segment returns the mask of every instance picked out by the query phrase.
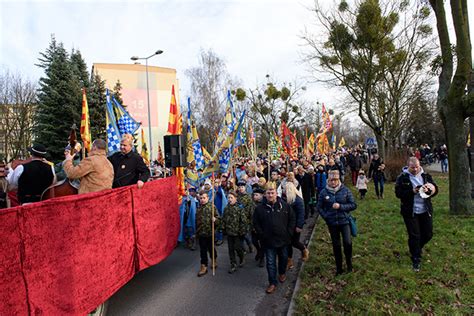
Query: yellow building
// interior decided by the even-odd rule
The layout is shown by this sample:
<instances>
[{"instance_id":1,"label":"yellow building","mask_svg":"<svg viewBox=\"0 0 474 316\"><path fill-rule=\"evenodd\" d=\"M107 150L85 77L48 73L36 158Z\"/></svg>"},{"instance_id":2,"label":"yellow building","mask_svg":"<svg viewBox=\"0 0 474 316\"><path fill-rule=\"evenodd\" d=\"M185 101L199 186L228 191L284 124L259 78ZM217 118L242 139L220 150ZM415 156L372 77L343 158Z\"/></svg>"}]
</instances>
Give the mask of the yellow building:
<instances>
[{"instance_id":1,"label":"yellow building","mask_svg":"<svg viewBox=\"0 0 474 316\"><path fill-rule=\"evenodd\" d=\"M147 87L146 76L146 69L145 65L137 64L119 64L93 63L93 73L99 74L106 83L106 87L111 91L119 79L122 86L122 98L127 110L134 119L139 122L144 129L148 148L150 148L153 155L152 160L157 157L158 142L163 146L163 136L167 133L169 110L170 106L172 85L175 85L175 90L178 106L179 108L179 87L175 69L151 66L148 66L149 93L151 118L152 138L153 144L149 144L148 127Z\"/></svg>"}]
</instances>

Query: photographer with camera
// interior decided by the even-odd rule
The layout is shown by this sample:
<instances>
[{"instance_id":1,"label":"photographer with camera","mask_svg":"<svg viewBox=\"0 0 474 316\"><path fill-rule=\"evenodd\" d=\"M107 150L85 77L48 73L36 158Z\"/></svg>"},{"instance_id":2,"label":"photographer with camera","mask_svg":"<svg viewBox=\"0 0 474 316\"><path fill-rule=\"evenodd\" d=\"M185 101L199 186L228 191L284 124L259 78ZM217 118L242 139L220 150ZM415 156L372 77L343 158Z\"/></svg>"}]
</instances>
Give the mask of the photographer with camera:
<instances>
[{"instance_id":1,"label":"photographer with camera","mask_svg":"<svg viewBox=\"0 0 474 316\"><path fill-rule=\"evenodd\" d=\"M431 240L433 234L432 219L433 209L431 201L431 197L435 196L438 192L438 188L429 174L425 173L420 165L420 161L415 157L410 157L407 162L408 166L403 168L403 171L397 178L395 186L395 193L401 202L401 212L407 229L408 237L408 243L414 271L417 272L421 269L421 258L423 246Z\"/></svg>"}]
</instances>

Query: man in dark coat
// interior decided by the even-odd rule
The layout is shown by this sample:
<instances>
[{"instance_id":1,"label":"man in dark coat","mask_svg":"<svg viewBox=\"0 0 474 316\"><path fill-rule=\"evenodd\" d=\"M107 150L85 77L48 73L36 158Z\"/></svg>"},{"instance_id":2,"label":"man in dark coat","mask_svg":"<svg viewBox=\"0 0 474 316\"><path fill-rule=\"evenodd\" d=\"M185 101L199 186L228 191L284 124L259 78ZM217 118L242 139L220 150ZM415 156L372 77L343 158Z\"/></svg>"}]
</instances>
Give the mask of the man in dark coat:
<instances>
[{"instance_id":1,"label":"man in dark coat","mask_svg":"<svg viewBox=\"0 0 474 316\"><path fill-rule=\"evenodd\" d=\"M138 188L142 188L144 184L150 177L150 172L148 168L145 164L142 157L132 150L133 144L133 137L129 134L124 134L120 144L120 152L118 152L109 157L109 159L113 166L114 172L113 188L121 187L133 184L137 184Z\"/></svg>"},{"instance_id":2,"label":"man in dark coat","mask_svg":"<svg viewBox=\"0 0 474 316\"><path fill-rule=\"evenodd\" d=\"M278 279L282 284L286 279L286 269L288 257L287 249L291 242L292 233L295 230L296 220L294 213L287 203L280 199L277 195L275 183L269 182L266 187L265 200L256 207L253 218L254 227L260 239L265 250L266 262L269 284L265 292L271 295L276 289L277 283L277 256L278 258L278 271L279 275Z\"/></svg>"},{"instance_id":3,"label":"man in dark coat","mask_svg":"<svg viewBox=\"0 0 474 316\"><path fill-rule=\"evenodd\" d=\"M401 202L401 212L407 229L408 237L408 243L414 271L418 272L421 267L422 248L431 240L433 234L432 221L433 208L431 201L431 197L435 196L438 192L438 188L430 175L424 172L420 165L419 160L415 157L408 158L408 165L398 177L395 186L395 193Z\"/></svg>"},{"instance_id":4,"label":"man in dark coat","mask_svg":"<svg viewBox=\"0 0 474 316\"><path fill-rule=\"evenodd\" d=\"M53 183L55 178L54 167L45 160L47 152L45 147L40 144L36 144L28 149L32 157L30 162L17 166L13 172L14 173L9 174L7 180L9 183L10 189L18 188L17 194L20 204L36 202L40 201L42 193Z\"/></svg>"},{"instance_id":5,"label":"man in dark coat","mask_svg":"<svg viewBox=\"0 0 474 316\"><path fill-rule=\"evenodd\" d=\"M309 206L310 201L313 196L315 196L315 189L314 185L313 178L310 174L306 172L302 165L297 167L298 172L295 176L295 177L300 185L303 196L305 212L304 213L304 220L308 219L310 211Z\"/></svg>"}]
</instances>

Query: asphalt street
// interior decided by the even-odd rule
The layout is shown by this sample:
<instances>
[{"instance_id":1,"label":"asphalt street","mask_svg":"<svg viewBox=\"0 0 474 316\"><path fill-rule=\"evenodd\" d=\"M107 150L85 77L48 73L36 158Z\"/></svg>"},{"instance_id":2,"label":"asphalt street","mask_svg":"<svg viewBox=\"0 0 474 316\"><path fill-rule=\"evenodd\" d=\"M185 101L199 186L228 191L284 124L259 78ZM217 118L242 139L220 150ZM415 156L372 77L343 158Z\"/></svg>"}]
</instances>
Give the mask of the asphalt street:
<instances>
[{"instance_id":1,"label":"asphalt street","mask_svg":"<svg viewBox=\"0 0 474 316\"><path fill-rule=\"evenodd\" d=\"M301 266L300 251L294 250L295 268L287 273L288 278L285 283L280 284L276 292L270 295L266 294L265 290L268 284L266 269L258 267L254 257L256 252L247 254L245 266L232 275L227 272L230 266L227 247L226 243L216 248L218 253L218 267L213 277L211 269L208 274L202 277L196 277L200 266L199 250L192 251L181 246L177 247L171 255L162 262L139 273L108 300L107 316L124 315L228 315L286 315L296 281L297 274ZM302 235L302 241L307 242L310 237L310 231L314 225L314 218L310 218Z\"/></svg>"}]
</instances>

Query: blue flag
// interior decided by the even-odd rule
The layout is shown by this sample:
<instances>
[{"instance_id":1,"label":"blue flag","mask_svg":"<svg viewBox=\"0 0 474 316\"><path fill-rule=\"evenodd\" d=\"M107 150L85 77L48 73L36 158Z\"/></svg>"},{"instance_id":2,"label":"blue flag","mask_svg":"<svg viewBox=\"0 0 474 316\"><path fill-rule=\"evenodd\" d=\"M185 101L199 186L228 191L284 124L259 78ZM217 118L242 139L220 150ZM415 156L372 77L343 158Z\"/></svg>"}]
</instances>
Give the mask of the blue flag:
<instances>
[{"instance_id":1,"label":"blue flag","mask_svg":"<svg viewBox=\"0 0 474 316\"><path fill-rule=\"evenodd\" d=\"M108 154L110 155L120 150L121 135L116 123L116 120L110 99L108 88L106 91L106 98L107 102L106 107L106 128L107 136Z\"/></svg>"}]
</instances>

